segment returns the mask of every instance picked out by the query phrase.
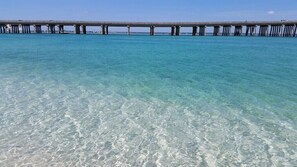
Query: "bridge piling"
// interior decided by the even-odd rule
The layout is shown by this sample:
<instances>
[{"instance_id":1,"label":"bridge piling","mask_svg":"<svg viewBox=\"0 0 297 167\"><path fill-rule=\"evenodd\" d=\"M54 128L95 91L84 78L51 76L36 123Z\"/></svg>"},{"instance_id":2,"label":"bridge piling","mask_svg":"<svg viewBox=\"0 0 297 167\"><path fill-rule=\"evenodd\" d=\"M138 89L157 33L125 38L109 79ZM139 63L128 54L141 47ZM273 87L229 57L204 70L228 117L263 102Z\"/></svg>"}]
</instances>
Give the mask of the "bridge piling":
<instances>
[{"instance_id":1,"label":"bridge piling","mask_svg":"<svg viewBox=\"0 0 297 167\"><path fill-rule=\"evenodd\" d=\"M104 35L106 34L105 29L106 31L105 26L106 25L101 25L101 34Z\"/></svg>"},{"instance_id":2,"label":"bridge piling","mask_svg":"<svg viewBox=\"0 0 297 167\"><path fill-rule=\"evenodd\" d=\"M274 36L279 37L277 36L281 36L283 28L283 26L281 25L276 27L275 26Z\"/></svg>"},{"instance_id":3,"label":"bridge piling","mask_svg":"<svg viewBox=\"0 0 297 167\"><path fill-rule=\"evenodd\" d=\"M246 29L246 36L255 36L256 34L256 26L254 25L248 25Z\"/></svg>"},{"instance_id":4,"label":"bridge piling","mask_svg":"<svg viewBox=\"0 0 297 167\"><path fill-rule=\"evenodd\" d=\"M30 33L31 33L31 26L29 25L27 25L27 32Z\"/></svg>"},{"instance_id":5,"label":"bridge piling","mask_svg":"<svg viewBox=\"0 0 297 167\"><path fill-rule=\"evenodd\" d=\"M55 34L56 33L55 26L56 25L50 25L50 32L51 34Z\"/></svg>"},{"instance_id":6,"label":"bridge piling","mask_svg":"<svg viewBox=\"0 0 297 167\"><path fill-rule=\"evenodd\" d=\"M5 25L0 25L0 33L5 33Z\"/></svg>"},{"instance_id":7,"label":"bridge piling","mask_svg":"<svg viewBox=\"0 0 297 167\"><path fill-rule=\"evenodd\" d=\"M34 25L35 31L35 33L40 34L42 33L42 29L41 25Z\"/></svg>"},{"instance_id":8,"label":"bridge piling","mask_svg":"<svg viewBox=\"0 0 297 167\"><path fill-rule=\"evenodd\" d=\"M199 36L205 36L206 34L206 26L199 26Z\"/></svg>"},{"instance_id":9,"label":"bridge piling","mask_svg":"<svg viewBox=\"0 0 297 167\"><path fill-rule=\"evenodd\" d=\"M63 34L64 32L64 25L58 25L58 32L59 34Z\"/></svg>"},{"instance_id":10,"label":"bridge piling","mask_svg":"<svg viewBox=\"0 0 297 167\"><path fill-rule=\"evenodd\" d=\"M19 29L19 25L11 25L11 29L12 33L16 34L20 33Z\"/></svg>"},{"instance_id":11,"label":"bridge piling","mask_svg":"<svg viewBox=\"0 0 297 167\"><path fill-rule=\"evenodd\" d=\"M109 34L109 30L108 27L109 29L108 25L101 25L101 34L104 35L108 35Z\"/></svg>"},{"instance_id":12,"label":"bridge piling","mask_svg":"<svg viewBox=\"0 0 297 167\"><path fill-rule=\"evenodd\" d=\"M214 26L213 36L219 36L220 32L220 26Z\"/></svg>"},{"instance_id":13,"label":"bridge piling","mask_svg":"<svg viewBox=\"0 0 297 167\"><path fill-rule=\"evenodd\" d=\"M242 26L235 26L234 35L235 36L241 36L242 34Z\"/></svg>"},{"instance_id":14,"label":"bridge piling","mask_svg":"<svg viewBox=\"0 0 297 167\"><path fill-rule=\"evenodd\" d=\"M47 33L54 34L55 34L56 30L55 32L55 25L51 24L48 24L47 27Z\"/></svg>"},{"instance_id":15,"label":"bridge piling","mask_svg":"<svg viewBox=\"0 0 297 167\"><path fill-rule=\"evenodd\" d=\"M15 29L13 25L8 25L7 29L10 31L8 32L14 34L15 33L14 29Z\"/></svg>"},{"instance_id":16,"label":"bridge piling","mask_svg":"<svg viewBox=\"0 0 297 167\"><path fill-rule=\"evenodd\" d=\"M80 25L76 24L74 26L74 33L76 34L80 34Z\"/></svg>"},{"instance_id":17,"label":"bridge piling","mask_svg":"<svg viewBox=\"0 0 297 167\"><path fill-rule=\"evenodd\" d=\"M284 28L283 37L293 37L294 35L294 31L295 25L285 25Z\"/></svg>"},{"instance_id":18,"label":"bridge piling","mask_svg":"<svg viewBox=\"0 0 297 167\"><path fill-rule=\"evenodd\" d=\"M155 34L154 28L156 28L154 26L150 26L150 36L154 36Z\"/></svg>"},{"instance_id":19,"label":"bridge piling","mask_svg":"<svg viewBox=\"0 0 297 167\"><path fill-rule=\"evenodd\" d=\"M275 34L276 36L276 34L278 27L274 25L271 25L270 32L269 36L273 37Z\"/></svg>"},{"instance_id":20,"label":"bridge piling","mask_svg":"<svg viewBox=\"0 0 297 167\"><path fill-rule=\"evenodd\" d=\"M127 33L129 36L131 31L129 30L131 30L129 25L128 27L127 25Z\"/></svg>"},{"instance_id":21,"label":"bridge piling","mask_svg":"<svg viewBox=\"0 0 297 167\"><path fill-rule=\"evenodd\" d=\"M28 34L28 29L27 25L19 25L20 28L21 26L21 31L19 31L23 34Z\"/></svg>"},{"instance_id":22,"label":"bridge piling","mask_svg":"<svg viewBox=\"0 0 297 167\"><path fill-rule=\"evenodd\" d=\"M105 28L106 28L106 35L109 35L109 26L107 24Z\"/></svg>"},{"instance_id":23,"label":"bridge piling","mask_svg":"<svg viewBox=\"0 0 297 167\"><path fill-rule=\"evenodd\" d=\"M296 37L297 36L296 32L297 34L297 24L295 24L295 29L293 33L293 37Z\"/></svg>"},{"instance_id":24,"label":"bridge piling","mask_svg":"<svg viewBox=\"0 0 297 167\"><path fill-rule=\"evenodd\" d=\"M231 25L226 25L228 26L223 26L223 29L222 36L230 36L231 30Z\"/></svg>"},{"instance_id":25,"label":"bridge piling","mask_svg":"<svg viewBox=\"0 0 297 167\"><path fill-rule=\"evenodd\" d=\"M251 26L246 26L246 31L245 36L248 36L249 35L250 27Z\"/></svg>"},{"instance_id":26,"label":"bridge piling","mask_svg":"<svg viewBox=\"0 0 297 167\"><path fill-rule=\"evenodd\" d=\"M82 30L83 34L87 34L86 27L86 25L82 25Z\"/></svg>"},{"instance_id":27,"label":"bridge piling","mask_svg":"<svg viewBox=\"0 0 297 167\"><path fill-rule=\"evenodd\" d=\"M288 33L288 26L285 25L283 28L283 32L282 36L285 37L287 37Z\"/></svg>"},{"instance_id":28,"label":"bridge piling","mask_svg":"<svg viewBox=\"0 0 297 167\"><path fill-rule=\"evenodd\" d=\"M192 36L196 36L197 32L197 26L193 26L192 29Z\"/></svg>"},{"instance_id":29,"label":"bridge piling","mask_svg":"<svg viewBox=\"0 0 297 167\"><path fill-rule=\"evenodd\" d=\"M20 26L22 27L22 33L25 34L30 34L31 33L30 26L31 25L24 24Z\"/></svg>"},{"instance_id":30,"label":"bridge piling","mask_svg":"<svg viewBox=\"0 0 297 167\"><path fill-rule=\"evenodd\" d=\"M280 25L271 25L270 32L269 36L273 37L277 37L281 36L282 32L282 27L284 26Z\"/></svg>"},{"instance_id":31,"label":"bridge piling","mask_svg":"<svg viewBox=\"0 0 297 167\"><path fill-rule=\"evenodd\" d=\"M175 34L175 27L173 25L171 28L171 36L174 36Z\"/></svg>"},{"instance_id":32,"label":"bridge piling","mask_svg":"<svg viewBox=\"0 0 297 167\"><path fill-rule=\"evenodd\" d=\"M180 34L180 26L175 26L175 36L179 36Z\"/></svg>"},{"instance_id":33,"label":"bridge piling","mask_svg":"<svg viewBox=\"0 0 297 167\"><path fill-rule=\"evenodd\" d=\"M261 25L259 31L259 36L268 36L268 25Z\"/></svg>"},{"instance_id":34,"label":"bridge piling","mask_svg":"<svg viewBox=\"0 0 297 167\"><path fill-rule=\"evenodd\" d=\"M287 37L288 33L288 26L285 25L283 28L283 32L282 35L283 37Z\"/></svg>"}]
</instances>

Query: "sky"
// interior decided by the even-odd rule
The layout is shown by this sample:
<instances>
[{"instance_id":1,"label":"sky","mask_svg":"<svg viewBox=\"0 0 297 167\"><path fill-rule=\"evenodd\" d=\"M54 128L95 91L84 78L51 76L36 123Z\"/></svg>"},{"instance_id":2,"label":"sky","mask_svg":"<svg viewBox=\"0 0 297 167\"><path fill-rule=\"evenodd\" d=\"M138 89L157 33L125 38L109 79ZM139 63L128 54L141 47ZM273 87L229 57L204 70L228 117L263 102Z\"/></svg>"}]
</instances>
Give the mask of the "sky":
<instances>
[{"instance_id":1,"label":"sky","mask_svg":"<svg viewBox=\"0 0 297 167\"><path fill-rule=\"evenodd\" d=\"M297 0L0 0L0 10L1 12L0 19L4 20L8 19L37 20L63 20L108 21L198 21L246 21L259 21L263 20L267 21L274 20L297 20Z\"/></svg>"}]
</instances>

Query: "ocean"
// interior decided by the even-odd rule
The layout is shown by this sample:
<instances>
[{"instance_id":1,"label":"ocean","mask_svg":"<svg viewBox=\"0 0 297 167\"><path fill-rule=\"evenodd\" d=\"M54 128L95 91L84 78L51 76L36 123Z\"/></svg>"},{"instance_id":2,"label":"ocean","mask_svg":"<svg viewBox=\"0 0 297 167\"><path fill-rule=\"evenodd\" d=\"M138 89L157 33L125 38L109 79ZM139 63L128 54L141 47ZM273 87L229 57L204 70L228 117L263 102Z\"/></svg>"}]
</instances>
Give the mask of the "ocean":
<instances>
[{"instance_id":1,"label":"ocean","mask_svg":"<svg viewBox=\"0 0 297 167\"><path fill-rule=\"evenodd\" d=\"M22 35L2 34L0 40L0 166L121 166L144 166L148 167L165 166L297 166L297 38L249 37L136 36L114 35L62 35L42 34Z\"/></svg>"}]
</instances>

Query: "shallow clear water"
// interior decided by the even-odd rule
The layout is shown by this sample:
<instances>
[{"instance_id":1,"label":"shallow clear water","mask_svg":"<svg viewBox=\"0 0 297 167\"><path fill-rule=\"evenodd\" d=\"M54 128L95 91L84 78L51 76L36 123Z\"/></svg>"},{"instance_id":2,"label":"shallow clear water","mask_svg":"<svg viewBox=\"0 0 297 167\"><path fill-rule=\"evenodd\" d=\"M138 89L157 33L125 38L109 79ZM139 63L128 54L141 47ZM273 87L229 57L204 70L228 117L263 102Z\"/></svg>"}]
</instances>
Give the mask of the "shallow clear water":
<instances>
[{"instance_id":1,"label":"shallow clear water","mask_svg":"<svg viewBox=\"0 0 297 167\"><path fill-rule=\"evenodd\" d=\"M0 166L24 165L51 166L238 166L297 166L297 38L205 37L135 36L63 35L0 35Z\"/></svg>"}]
</instances>

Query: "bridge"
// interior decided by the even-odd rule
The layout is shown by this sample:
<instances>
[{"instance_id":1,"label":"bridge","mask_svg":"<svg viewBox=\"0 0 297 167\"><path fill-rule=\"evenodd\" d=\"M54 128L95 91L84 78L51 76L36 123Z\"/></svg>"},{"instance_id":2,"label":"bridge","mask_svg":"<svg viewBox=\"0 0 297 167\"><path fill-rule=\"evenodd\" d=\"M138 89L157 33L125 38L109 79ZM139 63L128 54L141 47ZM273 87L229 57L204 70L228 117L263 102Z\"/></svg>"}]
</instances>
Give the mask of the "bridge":
<instances>
[{"instance_id":1,"label":"bridge","mask_svg":"<svg viewBox=\"0 0 297 167\"><path fill-rule=\"evenodd\" d=\"M20 34L18 33L26 34L35 33L39 34L44 33L57 34L65 34L64 26L69 26L73 27L73 34L87 34L87 26L99 27L101 35L109 35L109 27L127 27L127 34L131 35L131 27L147 27L151 36L155 35L155 28L160 27L167 27L171 28L171 31L167 33L173 36L179 36L181 33L181 27L190 27L192 31L191 35L196 36L207 36L206 29L210 27L212 30L211 35L216 36L260 36L283 37L296 37L297 20L293 21L288 21L284 20L280 21L244 21L222 22L120 22L98 21L69 21L47 20L0 20L0 34L8 33L13 34ZM43 30L44 26L46 28L44 32Z\"/></svg>"}]
</instances>

